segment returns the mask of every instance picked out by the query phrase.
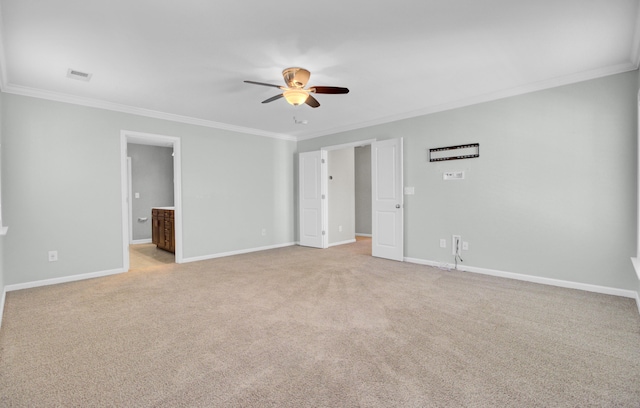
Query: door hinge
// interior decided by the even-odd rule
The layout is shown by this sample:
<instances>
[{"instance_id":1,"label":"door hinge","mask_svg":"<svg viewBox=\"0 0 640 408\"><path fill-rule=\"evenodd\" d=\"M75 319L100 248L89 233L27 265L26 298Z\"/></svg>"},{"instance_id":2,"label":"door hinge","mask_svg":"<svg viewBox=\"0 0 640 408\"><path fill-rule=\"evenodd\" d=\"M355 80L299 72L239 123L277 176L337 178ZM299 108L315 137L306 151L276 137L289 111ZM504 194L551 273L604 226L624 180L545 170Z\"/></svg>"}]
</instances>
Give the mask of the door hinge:
<instances>
[{"instance_id":1,"label":"door hinge","mask_svg":"<svg viewBox=\"0 0 640 408\"><path fill-rule=\"evenodd\" d=\"M324 164L325 164L325 159L321 159L321 163Z\"/></svg>"},{"instance_id":2,"label":"door hinge","mask_svg":"<svg viewBox=\"0 0 640 408\"><path fill-rule=\"evenodd\" d=\"M321 196L321 199L325 199L326 197L323 193Z\"/></svg>"},{"instance_id":3,"label":"door hinge","mask_svg":"<svg viewBox=\"0 0 640 408\"><path fill-rule=\"evenodd\" d=\"M322 233L323 237L325 235L326 231L323 230Z\"/></svg>"}]
</instances>

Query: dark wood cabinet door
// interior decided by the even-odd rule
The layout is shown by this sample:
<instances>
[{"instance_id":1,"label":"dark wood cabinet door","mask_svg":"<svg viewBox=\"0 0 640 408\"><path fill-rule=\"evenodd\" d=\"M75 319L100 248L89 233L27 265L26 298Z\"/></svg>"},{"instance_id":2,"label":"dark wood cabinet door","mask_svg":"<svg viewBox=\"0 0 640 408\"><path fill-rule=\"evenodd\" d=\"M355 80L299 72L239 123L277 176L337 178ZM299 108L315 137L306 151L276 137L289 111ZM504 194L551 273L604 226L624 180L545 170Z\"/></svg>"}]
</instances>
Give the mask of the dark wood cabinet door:
<instances>
[{"instance_id":1,"label":"dark wood cabinet door","mask_svg":"<svg viewBox=\"0 0 640 408\"><path fill-rule=\"evenodd\" d=\"M152 242L157 245L158 248L175 253L175 242L174 219L174 210L166 210L152 209Z\"/></svg>"}]
</instances>

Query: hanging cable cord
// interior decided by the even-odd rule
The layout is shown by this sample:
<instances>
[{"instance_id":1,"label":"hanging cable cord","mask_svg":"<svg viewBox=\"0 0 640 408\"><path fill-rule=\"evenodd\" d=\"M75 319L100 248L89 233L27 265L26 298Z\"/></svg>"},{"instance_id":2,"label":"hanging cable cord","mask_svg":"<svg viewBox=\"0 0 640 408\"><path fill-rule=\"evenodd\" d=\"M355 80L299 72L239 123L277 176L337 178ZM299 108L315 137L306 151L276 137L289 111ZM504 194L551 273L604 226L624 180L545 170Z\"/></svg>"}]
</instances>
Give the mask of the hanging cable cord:
<instances>
[{"instance_id":1,"label":"hanging cable cord","mask_svg":"<svg viewBox=\"0 0 640 408\"><path fill-rule=\"evenodd\" d=\"M455 241L455 257L454 255L455 268L457 271L458 259L461 263L464 262L460 255L460 241L461 240L457 239Z\"/></svg>"}]
</instances>

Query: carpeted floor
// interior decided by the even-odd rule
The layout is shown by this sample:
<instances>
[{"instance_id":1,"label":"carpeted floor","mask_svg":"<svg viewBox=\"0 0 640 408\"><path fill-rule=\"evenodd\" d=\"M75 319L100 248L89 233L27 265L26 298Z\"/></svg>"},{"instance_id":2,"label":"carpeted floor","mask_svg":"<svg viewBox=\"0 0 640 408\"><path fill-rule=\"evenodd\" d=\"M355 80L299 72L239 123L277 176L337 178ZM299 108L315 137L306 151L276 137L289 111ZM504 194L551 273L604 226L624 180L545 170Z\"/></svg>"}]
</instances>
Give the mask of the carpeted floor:
<instances>
[{"instance_id":1,"label":"carpeted floor","mask_svg":"<svg viewBox=\"0 0 640 408\"><path fill-rule=\"evenodd\" d=\"M640 319L634 300L373 258L368 241L361 241L324 250L292 247L187 264L165 264L114 276L8 293L0 339L0 407L516 407L640 407Z\"/></svg>"}]
</instances>

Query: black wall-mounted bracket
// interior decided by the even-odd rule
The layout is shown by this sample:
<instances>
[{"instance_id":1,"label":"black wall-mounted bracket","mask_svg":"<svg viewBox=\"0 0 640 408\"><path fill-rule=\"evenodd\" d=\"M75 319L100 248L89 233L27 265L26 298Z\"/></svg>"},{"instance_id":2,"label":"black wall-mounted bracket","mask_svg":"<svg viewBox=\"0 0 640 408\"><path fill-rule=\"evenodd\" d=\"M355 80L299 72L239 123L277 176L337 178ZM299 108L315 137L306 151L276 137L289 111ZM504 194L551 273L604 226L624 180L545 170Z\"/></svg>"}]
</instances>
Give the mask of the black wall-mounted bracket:
<instances>
[{"instance_id":1,"label":"black wall-mounted bracket","mask_svg":"<svg viewBox=\"0 0 640 408\"><path fill-rule=\"evenodd\" d=\"M469 144L445 147L429 149L429 161L432 162L473 158L479 157L479 143L472 143L474 144Z\"/></svg>"}]
</instances>

